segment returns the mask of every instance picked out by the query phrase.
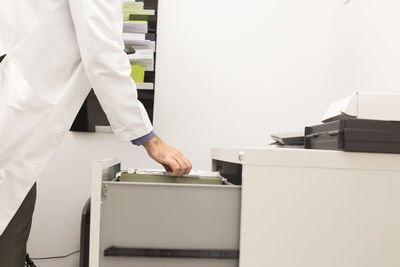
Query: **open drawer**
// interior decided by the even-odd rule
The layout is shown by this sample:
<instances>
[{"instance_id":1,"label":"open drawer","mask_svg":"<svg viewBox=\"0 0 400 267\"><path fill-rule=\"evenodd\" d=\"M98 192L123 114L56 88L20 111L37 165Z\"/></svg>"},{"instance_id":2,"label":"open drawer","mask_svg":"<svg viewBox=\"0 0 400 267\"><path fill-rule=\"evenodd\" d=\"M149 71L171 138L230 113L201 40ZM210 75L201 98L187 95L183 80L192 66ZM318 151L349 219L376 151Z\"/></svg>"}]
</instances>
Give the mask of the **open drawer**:
<instances>
[{"instance_id":1,"label":"open drawer","mask_svg":"<svg viewBox=\"0 0 400 267\"><path fill-rule=\"evenodd\" d=\"M95 162L93 169L93 182L91 203L90 242L90 266L113 267L138 266L142 267L197 266L211 267L216 266L238 266L239 247L241 187L228 184L200 184L156 181L148 182L125 179L115 180L115 175L119 170L119 161L115 160Z\"/></svg>"}]
</instances>

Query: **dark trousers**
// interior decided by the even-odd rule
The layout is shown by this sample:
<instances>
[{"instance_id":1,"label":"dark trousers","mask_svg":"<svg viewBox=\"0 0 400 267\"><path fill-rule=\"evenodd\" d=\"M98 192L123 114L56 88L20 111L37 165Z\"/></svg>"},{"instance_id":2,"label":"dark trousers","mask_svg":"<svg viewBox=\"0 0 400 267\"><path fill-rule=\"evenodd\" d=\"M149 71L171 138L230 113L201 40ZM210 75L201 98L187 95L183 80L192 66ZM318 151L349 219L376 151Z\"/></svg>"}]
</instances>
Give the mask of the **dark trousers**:
<instances>
[{"instance_id":1,"label":"dark trousers","mask_svg":"<svg viewBox=\"0 0 400 267\"><path fill-rule=\"evenodd\" d=\"M26 247L31 227L32 219L36 198L36 184L35 184L25 198L23 202L11 221L3 233L0 237L0 267L24 267L25 265Z\"/></svg>"}]
</instances>

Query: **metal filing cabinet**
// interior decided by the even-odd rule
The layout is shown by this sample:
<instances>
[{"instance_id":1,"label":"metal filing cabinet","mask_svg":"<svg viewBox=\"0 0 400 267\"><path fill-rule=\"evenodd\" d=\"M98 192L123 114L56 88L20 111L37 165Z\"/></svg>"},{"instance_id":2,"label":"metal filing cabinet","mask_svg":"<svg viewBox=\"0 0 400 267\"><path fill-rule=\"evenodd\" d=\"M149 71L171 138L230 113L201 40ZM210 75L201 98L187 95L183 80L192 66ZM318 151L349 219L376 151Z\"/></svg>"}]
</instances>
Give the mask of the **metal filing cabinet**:
<instances>
[{"instance_id":1,"label":"metal filing cabinet","mask_svg":"<svg viewBox=\"0 0 400 267\"><path fill-rule=\"evenodd\" d=\"M236 185L211 185L120 182L114 180L116 174L119 170L120 162L114 159L95 162L93 166L93 175L91 205L90 238L90 267L132 267L136 266L145 267L189 267L223 267L238 266L240 219L241 187Z\"/></svg>"},{"instance_id":2,"label":"metal filing cabinet","mask_svg":"<svg viewBox=\"0 0 400 267\"><path fill-rule=\"evenodd\" d=\"M373 267L377 266L394 267L400 266L400 154L365 153L319 150L293 149L270 147L245 147L241 148L212 149L213 168L220 171L222 175L242 184L241 228L240 249L240 267L261 267L270 266L291 267L295 266L324 267L350 266L355 267Z\"/></svg>"}]
</instances>

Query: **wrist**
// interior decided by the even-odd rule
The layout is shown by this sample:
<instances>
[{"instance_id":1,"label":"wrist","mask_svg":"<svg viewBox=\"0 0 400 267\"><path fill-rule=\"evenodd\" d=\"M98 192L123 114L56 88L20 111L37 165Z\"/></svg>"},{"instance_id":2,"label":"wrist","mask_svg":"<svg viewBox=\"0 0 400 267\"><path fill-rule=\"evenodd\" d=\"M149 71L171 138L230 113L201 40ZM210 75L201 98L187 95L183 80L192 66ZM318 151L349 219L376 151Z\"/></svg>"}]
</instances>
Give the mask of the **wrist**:
<instances>
[{"instance_id":1,"label":"wrist","mask_svg":"<svg viewBox=\"0 0 400 267\"><path fill-rule=\"evenodd\" d=\"M161 143L161 140L156 136L155 136L152 138L147 142L143 144L144 148L147 150L149 150L157 146Z\"/></svg>"}]
</instances>

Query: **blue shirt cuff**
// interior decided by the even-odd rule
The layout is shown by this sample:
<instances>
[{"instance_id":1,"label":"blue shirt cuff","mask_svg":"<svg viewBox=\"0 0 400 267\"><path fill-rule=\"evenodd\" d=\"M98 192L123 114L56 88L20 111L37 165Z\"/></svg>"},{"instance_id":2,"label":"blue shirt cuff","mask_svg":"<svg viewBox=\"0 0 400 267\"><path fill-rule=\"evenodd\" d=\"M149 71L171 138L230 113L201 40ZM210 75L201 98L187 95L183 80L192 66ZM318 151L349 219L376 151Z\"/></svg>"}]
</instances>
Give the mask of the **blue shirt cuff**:
<instances>
[{"instance_id":1,"label":"blue shirt cuff","mask_svg":"<svg viewBox=\"0 0 400 267\"><path fill-rule=\"evenodd\" d=\"M156 135L153 129L150 133L137 139L131 140L131 143L135 145L140 146L146 143Z\"/></svg>"}]
</instances>

